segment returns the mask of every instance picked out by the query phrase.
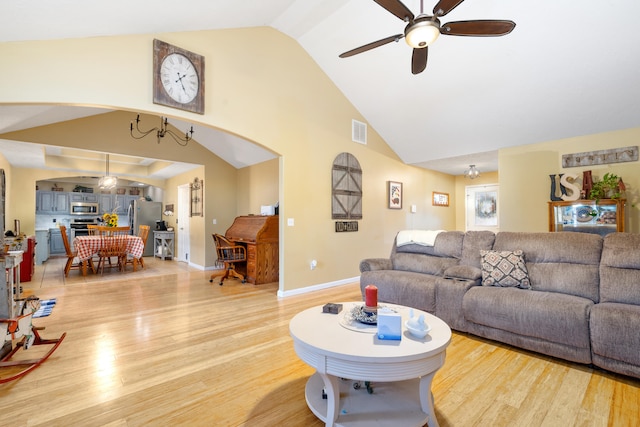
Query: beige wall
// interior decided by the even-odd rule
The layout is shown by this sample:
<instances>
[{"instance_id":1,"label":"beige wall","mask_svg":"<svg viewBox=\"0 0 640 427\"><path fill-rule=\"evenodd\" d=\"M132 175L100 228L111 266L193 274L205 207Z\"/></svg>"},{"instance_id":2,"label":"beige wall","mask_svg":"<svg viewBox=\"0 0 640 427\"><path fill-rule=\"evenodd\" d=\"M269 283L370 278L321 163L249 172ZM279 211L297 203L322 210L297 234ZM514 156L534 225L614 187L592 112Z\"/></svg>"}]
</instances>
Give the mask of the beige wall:
<instances>
[{"instance_id":1,"label":"beige wall","mask_svg":"<svg viewBox=\"0 0 640 427\"><path fill-rule=\"evenodd\" d=\"M119 146L93 133L94 128L86 120L76 123L85 140L68 141L67 136L49 131L45 143L73 144L82 148L89 146L122 150L126 154L157 157L158 148L132 142L128 136L128 124L137 112L174 117L224 130L259 144L278 154L278 195L281 225L281 292L358 276L358 263L363 257L388 255L391 243L398 230L407 228L458 229L459 178L404 165L370 126L367 146L351 142L351 119L366 121L295 41L271 28L243 29L34 42L0 43L0 56L14 67L0 67L0 104L29 103L105 106L121 110L117 131L125 133ZM548 197L548 174L561 172L559 157L564 153L637 144L638 129L626 133L587 137L504 150L500 153L501 229L546 230L546 201ZM256 209L263 202L249 192L262 186L261 177L274 174L274 164L257 165L238 172L226 172L230 166L212 157L203 161L205 185L205 216L202 220L202 246L191 251L202 251L205 265L213 265L213 249L207 238L213 231L224 232L235 215ZM205 115L199 115L152 104L152 41L154 37L204 55L206 59ZM363 217L357 233L335 233L331 213L331 164L340 152L350 152L359 160L363 170ZM404 183L404 206L401 211L386 208L386 183L389 179ZM12 212L33 212L35 207L20 208L14 194L33 190L33 178L11 179L10 200ZM450 208L433 207L430 200L432 190L452 194ZM191 148L176 149L167 144L166 159L186 161ZM628 166L613 166L636 189L638 183ZM310 259L318 259L317 270L309 270ZM408 210L413 203L418 211L414 215ZM179 183L165 183L165 191ZM289 218L294 220L294 226L285 226ZM269 186L269 204L273 187Z\"/></svg>"},{"instance_id":2,"label":"beige wall","mask_svg":"<svg viewBox=\"0 0 640 427\"><path fill-rule=\"evenodd\" d=\"M455 206L456 226L456 230L466 231L466 215L465 211L466 205L466 194L465 190L467 186L487 185L494 184L498 185L499 181L499 176L498 172L481 172L481 174L478 178L471 180L461 175L456 177L455 188ZM499 215L501 215L501 210L500 199L498 206L499 211ZM499 196L501 199L502 193L500 190Z\"/></svg>"},{"instance_id":3,"label":"beige wall","mask_svg":"<svg viewBox=\"0 0 640 427\"><path fill-rule=\"evenodd\" d=\"M215 260L215 251L205 222L205 217L197 216L182 218L178 215L178 187L193 183L195 178L206 181L204 166L168 179L166 183L164 205L174 204L174 216L162 216L167 222L167 226L173 227L177 237L180 232L180 224L189 221L189 237L188 261L195 266L205 267ZM224 188L235 188L234 169L228 165L229 170L225 173L221 173L220 178L213 183L214 189L204 188L203 205L206 209L208 203L213 198L208 195L225 190L217 188L219 183ZM179 239L175 239L174 253L177 257L179 249ZM232 217L235 212L226 212L225 217ZM227 164L220 161L220 165ZM225 198L230 196L226 193Z\"/></svg>"},{"instance_id":4,"label":"beige wall","mask_svg":"<svg viewBox=\"0 0 640 427\"><path fill-rule=\"evenodd\" d=\"M501 230L516 231L548 231L548 202L550 198L550 175L564 173L576 173L581 186L583 170L591 170L595 180L599 180L605 173L610 172L622 177L627 187L627 200L628 232L640 233L640 212L637 205L640 185L640 169L637 161L585 167L562 168L562 155L567 154L633 146L637 146L640 139L640 128L635 128L598 134L565 139L502 149L499 154L501 218Z\"/></svg>"},{"instance_id":5,"label":"beige wall","mask_svg":"<svg viewBox=\"0 0 640 427\"><path fill-rule=\"evenodd\" d=\"M246 167L239 169L237 174L238 178L237 211L238 215L260 214L260 209L262 205L274 205L279 199L279 159L273 159L250 167Z\"/></svg>"},{"instance_id":6,"label":"beige wall","mask_svg":"<svg viewBox=\"0 0 640 427\"><path fill-rule=\"evenodd\" d=\"M128 125L133 114L140 112L175 117L228 131L264 146L279 155L278 177L281 226L289 218L295 221L294 227L281 227L281 292L340 280L358 275L358 264L362 257L387 254L393 237L398 230L413 226L452 228L456 225L453 209L434 209L430 204L431 190L453 193L455 178L404 165L371 127L368 132L369 140L366 146L351 142L351 119L365 120L295 41L271 28L214 31L0 44L0 56L17 66L0 68L0 103L32 103L104 106L130 111L122 114L122 129L127 135L123 141L129 154L151 156L156 149L128 141ZM152 104L152 41L154 37L204 55L206 59L205 115L198 115ZM254 181L265 172L259 164L217 184L221 167L213 162L205 164L205 209L203 246L205 265L213 264L207 237L215 230L224 232L232 220L226 218L229 207L236 210L254 209L263 202L249 195L239 201L230 191L256 188L263 184ZM331 218L330 179L331 165L335 156L345 151L355 154L365 171L363 217L358 233L335 233ZM405 208L399 211L386 209L386 183L389 179L405 183ZM74 143L83 148L88 146L115 147L108 141L90 143L89 139L101 140L88 125L79 123L87 140ZM308 261L313 258L319 261L318 269L310 271ZM408 213L409 204L417 204L418 213ZM243 179L243 189L236 187L236 179ZM62 141L63 137L52 132L51 138ZM24 183L22 189L33 188L32 183ZM217 227L212 224L212 218L218 218ZM175 156L185 156L183 148ZM171 187L178 183L171 182L164 185ZM268 203L275 201L270 194Z\"/></svg>"}]
</instances>

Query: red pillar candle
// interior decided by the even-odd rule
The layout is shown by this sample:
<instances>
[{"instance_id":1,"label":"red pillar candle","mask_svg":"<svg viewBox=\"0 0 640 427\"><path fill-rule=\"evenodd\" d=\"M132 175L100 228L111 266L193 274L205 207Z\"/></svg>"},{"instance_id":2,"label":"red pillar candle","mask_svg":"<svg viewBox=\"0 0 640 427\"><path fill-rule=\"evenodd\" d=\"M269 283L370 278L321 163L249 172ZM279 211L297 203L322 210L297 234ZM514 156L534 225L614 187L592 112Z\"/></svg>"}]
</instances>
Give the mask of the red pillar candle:
<instances>
[{"instance_id":1,"label":"red pillar candle","mask_svg":"<svg viewBox=\"0 0 640 427\"><path fill-rule=\"evenodd\" d=\"M368 307L377 307L377 294L378 288L374 285L367 285L365 288L365 305Z\"/></svg>"}]
</instances>

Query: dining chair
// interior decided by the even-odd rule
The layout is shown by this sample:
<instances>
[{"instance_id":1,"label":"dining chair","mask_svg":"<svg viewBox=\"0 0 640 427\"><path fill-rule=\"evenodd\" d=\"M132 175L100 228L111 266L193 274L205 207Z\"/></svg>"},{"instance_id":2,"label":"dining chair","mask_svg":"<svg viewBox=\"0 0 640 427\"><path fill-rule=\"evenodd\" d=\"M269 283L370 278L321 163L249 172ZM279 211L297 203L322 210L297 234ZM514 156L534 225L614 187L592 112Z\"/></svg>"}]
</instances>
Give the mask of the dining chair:
<instances>
[{"instance_id":1,"label":"dining chair","mask_svg":"<svg viewBox=\"0 0 640 427\"><path fill-rule=\"evenodd\" d=\"M108 261L109 267L117 267L119 271L123 271L124 260L126 259L127 238L127 234L117 234L113 235L101 235L102 241L98 252L99 260L97 269L102 275L104 272L105 265ZM112 258L116 258L116 262L114 265L111 261Z\"/></svg>"},{"instance_id":2,"label":"dining chair","mask_svg":"<svg viewBox=\"0 0 640 427\"><path fill-rule=\"evenodd\" d=\"M119 235L128 235L130 232L130 228L127 226L121 226L111 227L99 225L96 226L97 234L102 235L110 236Z\"/></svg>"},{"instance_id":3,"label":"dining chair","mask_svg":"<svg viewBox=\"0 0 640 427\"><path fill-rule=\"evenodd\" d=\"M146 248L148 237L150 230L150 226L146 225L139 225L138 232L137 236L141 238L143 243L143 255L144 253L144 248ZM138 263L144 268L144 260L142 254L139 258L135 258L135 263L133 255L127 254L125 264L125 268L127 264L132 264L133 268L133 271L136 271L136 267Z\"/></svg>"},{"instance_id":4,"label":"dining chair","mask_svg":"<svg viewBox=\"0 0 640 427\"><path fill-rule=\"evenodd\" d=\"M97 235L97 228L98 226L94 224L88 224L87 227L87 234L93 236L93 235Z\"/></svg>"},{"instance_id":5,"label":"dining chair","mask_svg":"<svg viewBox=\"0 0 640 427\"><path fill-rule=\"evenodd\" d=\"M82 261L77 258L77 251L71 249L71 246L67 234L66 230L66 226L61 225L60 228L62 238L65 249L67 260L64 269L64 273L65 277L68 277L69 271L73 268L82 269ZM91 268L91 270L95 273L96 270L93 261L90 257L88 260L88 264Z\"/></svg>"}]
</instances>

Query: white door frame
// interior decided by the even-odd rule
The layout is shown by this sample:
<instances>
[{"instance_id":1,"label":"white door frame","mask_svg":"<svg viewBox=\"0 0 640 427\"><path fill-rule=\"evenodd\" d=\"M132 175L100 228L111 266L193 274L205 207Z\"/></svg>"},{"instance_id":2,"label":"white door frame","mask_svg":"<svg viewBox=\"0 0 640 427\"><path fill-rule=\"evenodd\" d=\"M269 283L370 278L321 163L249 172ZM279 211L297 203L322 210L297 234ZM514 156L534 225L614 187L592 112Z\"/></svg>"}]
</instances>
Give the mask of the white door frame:
<instances>
[{"instance_id":1,"label":"white door frame","mask_svg":"<svg viewBox=\"0 0 640 427\"><path fill-rule=\"evenodd\" d=\"M190 262L190 216L190 185L188 184L178 185L177 222L177 261Z\"/></svg>"},{"instance_id":2,"label":"white door frame","mask_svg":"<svg viewBox=\"0 0 640 427\"><path fill-rule=\"evenodd\" d=\"M499 230L499 184L485 184L487 185L465 186L465 225L466 231L473 230L489 230L497 233Z\"/></svg>"}]
</instances>

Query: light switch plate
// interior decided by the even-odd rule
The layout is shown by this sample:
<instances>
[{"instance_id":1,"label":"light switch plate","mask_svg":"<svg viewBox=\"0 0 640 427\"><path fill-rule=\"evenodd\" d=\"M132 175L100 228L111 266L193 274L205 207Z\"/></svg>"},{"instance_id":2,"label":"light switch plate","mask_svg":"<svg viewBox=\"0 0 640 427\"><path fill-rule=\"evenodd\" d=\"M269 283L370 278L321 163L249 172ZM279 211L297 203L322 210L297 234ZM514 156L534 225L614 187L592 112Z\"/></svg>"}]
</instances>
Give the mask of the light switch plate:
<instances>
[{"instance_id":1,"label":"light switch plate","mask_svg":"<svg viewBox=\"0 0 640 427\"><path fill-rule=\"evenodd\" d=\"M288 218L287 221L287 225L290 226L294 226L294 218Z\"/></svg>"}]
</instances>

